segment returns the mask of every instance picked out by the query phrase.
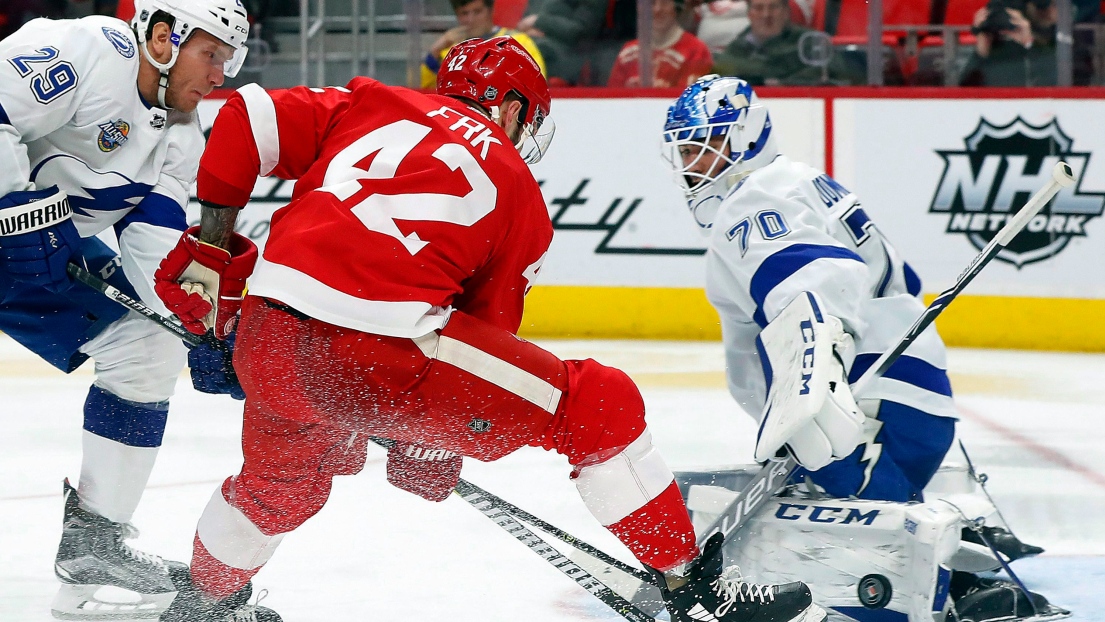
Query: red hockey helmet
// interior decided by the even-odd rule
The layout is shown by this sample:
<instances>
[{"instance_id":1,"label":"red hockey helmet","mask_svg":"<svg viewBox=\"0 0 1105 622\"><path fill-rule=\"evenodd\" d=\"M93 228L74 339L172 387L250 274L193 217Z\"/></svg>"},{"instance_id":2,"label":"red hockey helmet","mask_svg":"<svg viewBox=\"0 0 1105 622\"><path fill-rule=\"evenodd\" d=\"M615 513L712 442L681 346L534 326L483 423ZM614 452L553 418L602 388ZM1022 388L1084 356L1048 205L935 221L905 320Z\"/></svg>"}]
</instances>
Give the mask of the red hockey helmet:
<instances>
[{"instance_id":1,"label":"red hockey helmet","mask_svg":"<svg viewBox=\"0 0 1105 622\"><path fill-rule=\"evenodd\" d=\"M471 39L455 45L444 58L438 74L437 90L438 94L464 98L477 103L497 119L499 109L508 93L513 92L521 98L523 106L521 117L522 133L517 146L521 151L528 138L534 142L537 152L523 155L530 164L538 161L547 149L554 129L552 123L542 131L551 109L551 98L547 82L538 65L524 48L511 37L501 36L485 40Z\"/></svg>"}]
</instances>

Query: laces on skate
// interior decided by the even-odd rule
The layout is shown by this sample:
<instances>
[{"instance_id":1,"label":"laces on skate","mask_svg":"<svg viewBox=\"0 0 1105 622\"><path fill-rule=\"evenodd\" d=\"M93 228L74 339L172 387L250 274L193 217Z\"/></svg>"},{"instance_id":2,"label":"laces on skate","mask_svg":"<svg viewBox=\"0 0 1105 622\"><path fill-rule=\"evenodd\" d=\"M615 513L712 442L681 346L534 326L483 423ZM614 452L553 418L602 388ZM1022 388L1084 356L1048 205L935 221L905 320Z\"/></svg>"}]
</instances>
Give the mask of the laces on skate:
<instances>
[{"instance_id":1,"label":"laces on skate","mask_svg":"<svg viewBox=\"0 0 1105 622\"><path fill-rule=\"evenodd\" d=\"M168 569L163 558L157 555L145 552L134 548L126 543L126 539L137 538L140 534L139 530L129 523L119 524L121 527L118 537L119 548L125 556L141 564L146 565L153 566L163 573L167 573Z\"/></svg>"},{"instance_id":2,"label":"laces on skate","mask_svg":"<svg viewBox=\"0 0 1105 622\"><path fill-rule=\"evenodd\" d=\"M233 617L231 622L258 622L258 609L260 602L266 598L268 594L268 589L262 589L257 593L253 602L238 608L233 611Z\"/></svg>"},{"instance_id":3,"label":"laces on skate","mask_svg":"<svg viewBox=\"0 0 1105 622\"><path fill-rule=\"evenodd\" d=\"M775 600L774 587L745 582L738 566L730 566L720 576L711 583L716 595L724 600L716 609L715 615L723 617L736 602L750 602L763 605Z\"/></svg>"}]
</instances>

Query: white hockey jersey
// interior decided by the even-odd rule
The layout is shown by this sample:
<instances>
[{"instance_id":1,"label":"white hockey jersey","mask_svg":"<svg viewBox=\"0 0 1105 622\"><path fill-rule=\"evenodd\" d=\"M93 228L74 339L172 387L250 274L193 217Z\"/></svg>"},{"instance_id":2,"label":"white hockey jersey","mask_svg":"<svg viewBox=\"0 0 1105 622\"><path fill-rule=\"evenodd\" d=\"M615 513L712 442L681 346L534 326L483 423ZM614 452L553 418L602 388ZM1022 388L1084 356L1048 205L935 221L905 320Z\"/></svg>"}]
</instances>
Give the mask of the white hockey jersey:
<instances>
[{"instance_id":1,"label":"white hockey jersey","mask_svg":"<svg viewBox=\"0 0 1105 622\"><path fill-rule=\"evenodd\" d=\"M144 101L137 89L140 50L128 24L114 18L95 16L74 20L35 19L0 43L0 194L56 185L69 194L74 223L82 237L90 237L114 226L125 274L144 302L163 313L167 312L153 290L152 272L176 242L185 226L184 210L205 142L196 115L163 110Z\"/></svg>"},{"instance_id":2,"label":"white hockey jersey","mask_svg":"<svg viewBox=\"0 0 1105 622\"><path fill-rule=\"evenodd\" d=\"M918 278L864 212L856 195L822 172L781 155L743 179L724 200L714 221L707 251L706 294L721 316L729 390L745 411L759 419L765 402L765 381L755 343L755 336L803 290L818 293L829 313L841 319L847 331L855 338L857 356L848 376L854 383L884 350L890 347L924 310ZM874 406L871 400L888 399L936 416L956 417L946 373L945 346L931 325L887 372L856 397L862 407Z\"/></svg>"}]
</instances>

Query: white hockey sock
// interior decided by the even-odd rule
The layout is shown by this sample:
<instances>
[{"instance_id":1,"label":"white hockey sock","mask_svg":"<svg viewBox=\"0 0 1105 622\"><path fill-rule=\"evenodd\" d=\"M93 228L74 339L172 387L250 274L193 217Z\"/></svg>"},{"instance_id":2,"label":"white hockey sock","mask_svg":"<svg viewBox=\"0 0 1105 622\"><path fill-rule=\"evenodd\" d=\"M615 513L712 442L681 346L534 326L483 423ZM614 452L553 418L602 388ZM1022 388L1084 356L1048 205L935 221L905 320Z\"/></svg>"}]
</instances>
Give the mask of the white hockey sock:
<instances>
[{"instance_id":1,"label":"white hockey sock","mask_svg":"<svg viewBox=\"0 0 1105 622\"><path fill-rule=\"evenodd\" d=\"M603 526L613 525L643 507L666 490L674 480L674 475L652 443L650 433L646 428L638 438L617 454L601 463L580 468L575 480L577 488L586 506Z\"/></svg>"},{"instance_id":2,"label":"white hockey sock","mask_svg":"<svg viewBox=\"0 0 1105 622\"><path fill-rule=\"evenodd\" d=\"M82 434L83 457L78 489L82 507L114 522L126 523L130 521L143 493L154 465L159 448L130 446L97 435L85 430Z\"/></svg>"}]
</instances>

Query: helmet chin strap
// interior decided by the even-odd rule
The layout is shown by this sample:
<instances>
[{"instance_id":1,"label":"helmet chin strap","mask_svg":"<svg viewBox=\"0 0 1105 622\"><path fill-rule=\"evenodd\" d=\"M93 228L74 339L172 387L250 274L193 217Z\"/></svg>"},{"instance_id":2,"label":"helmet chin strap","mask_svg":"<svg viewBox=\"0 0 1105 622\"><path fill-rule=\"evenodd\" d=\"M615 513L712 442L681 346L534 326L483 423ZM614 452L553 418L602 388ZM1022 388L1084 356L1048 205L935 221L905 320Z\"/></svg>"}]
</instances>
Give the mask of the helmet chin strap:
<instances>
[{"instance_id":1,"label":"helmet chin strap","mask_svg":"<svg viewBox=\"0 0 1105 622\"><path fill-rule=\"evenodd\" d=\"M172 46L171 58L168 63L162 63L157 61L148 50L148 39L139 46L145 59L158 70L160 74L158 84L157 100L160 107L167 110L172 109L166 102L165 98L167 91L169 80L169 71L175 64L179 51L178 46Z\"/></svg>"}]
</instances>

